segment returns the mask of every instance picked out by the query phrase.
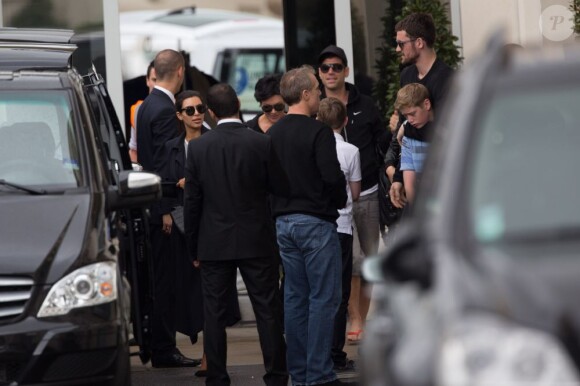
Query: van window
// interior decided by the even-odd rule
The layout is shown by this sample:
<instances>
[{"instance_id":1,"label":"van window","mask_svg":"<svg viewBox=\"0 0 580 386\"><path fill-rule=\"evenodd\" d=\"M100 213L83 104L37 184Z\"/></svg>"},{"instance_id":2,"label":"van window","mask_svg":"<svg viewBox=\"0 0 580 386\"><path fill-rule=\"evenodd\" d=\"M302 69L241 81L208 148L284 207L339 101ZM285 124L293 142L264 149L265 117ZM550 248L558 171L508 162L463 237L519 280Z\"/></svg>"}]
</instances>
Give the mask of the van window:
<instances>
[{"instance_id":1,"label":"van window","mask_svg":"<svg viewBox=\"0 0 580 386\"><path fill-rule=\"evenodd\" d=\"M254 97L255 85L260 78L267 74L280 73L284 72L285 64L284 54L282 49L227 49L218 54L218 58L214 72L214 76L220 80L234 86L241 102L243 113L258 113L260 110L259 106Z\"/></svg>"},{"instance_id":2,"label":"van window","mask_svg":"<svg viewBox=\"0 0 580 386\"><path fill-rule=\"evenodd\" d=\"M66 91L51 90L46 92L36 90L26 91L6 91L0 94L0 179L24 185L57 185L61 187L71 187L80 185L80 162L76 137L72 123L70 103Z\"/></svg>"},{"instance_id":3,"label":"van window","mask_svg":"<svg viewBox=\"0 0 580 386\"><path fill-rule=\"evenodd\" d=\"M473 166L469 172L471 184L469 205L471 220L476 240L487 242L511 239L549 237L580 229L580 207L578 200L580 189L577 167L580 163L580 97L577 87L555 85L506 91L490 98L490 107L482 111L483 117L478 132L480 136L475 143Z\"/></svg>"}]
</instances>

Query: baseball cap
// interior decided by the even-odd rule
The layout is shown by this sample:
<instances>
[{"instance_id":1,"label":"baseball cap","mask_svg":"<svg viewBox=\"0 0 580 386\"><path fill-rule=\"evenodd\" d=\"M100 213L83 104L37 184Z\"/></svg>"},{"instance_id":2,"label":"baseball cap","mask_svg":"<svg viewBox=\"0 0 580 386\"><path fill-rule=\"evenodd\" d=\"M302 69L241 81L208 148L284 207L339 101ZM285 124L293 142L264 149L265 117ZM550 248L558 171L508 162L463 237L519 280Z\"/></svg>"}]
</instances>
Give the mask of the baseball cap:
<instances>
[{"instance_id":1,"label":"baseball cap","mask_svg":"<svg viewBox=\"0 0 580 386\"><path fill-rule=\"evenodd\" d=\"M343 64L346 66L348 66L346 55L343 49L334 45L329 45L321 52L318 58L318 62L319 64L323 62L326 58L331 57L337 57L342 60Z\"/></svg>"}]
</instances>

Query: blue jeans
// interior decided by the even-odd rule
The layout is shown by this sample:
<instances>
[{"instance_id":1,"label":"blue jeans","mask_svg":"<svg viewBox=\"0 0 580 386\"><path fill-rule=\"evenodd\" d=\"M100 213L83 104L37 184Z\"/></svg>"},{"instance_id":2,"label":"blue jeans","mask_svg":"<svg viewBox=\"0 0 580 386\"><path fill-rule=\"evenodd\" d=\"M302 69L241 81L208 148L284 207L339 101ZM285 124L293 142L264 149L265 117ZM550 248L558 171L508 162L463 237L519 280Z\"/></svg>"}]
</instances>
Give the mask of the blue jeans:
<instances>
[{"instance_id":1,"label":"blue jeans","mask_svg":"<svg viewBox=\"0 0 580 386\"><path fill-rule=\"evenodd\" d=\"M285 310L285 327L287 347L287 362L293 385L315 385L336 380L331 354L335 316L341 300L341 277L342 273L341 250L335 224L312 216L300 214L278 216L276 221L277 237L285 272L284 304Z\"/></svg>"}]
</instances>

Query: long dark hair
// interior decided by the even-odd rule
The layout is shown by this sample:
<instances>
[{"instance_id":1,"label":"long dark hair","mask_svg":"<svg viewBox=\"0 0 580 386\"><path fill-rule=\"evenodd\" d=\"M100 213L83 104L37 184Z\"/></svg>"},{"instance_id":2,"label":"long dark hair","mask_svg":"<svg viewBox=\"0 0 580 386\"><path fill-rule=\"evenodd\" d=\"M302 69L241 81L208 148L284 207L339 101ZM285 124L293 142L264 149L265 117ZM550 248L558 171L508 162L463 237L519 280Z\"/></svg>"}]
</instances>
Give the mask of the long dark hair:
<instances>
[{"instance_id":1,"label":"long dark hair","mask_svg":"<svg viewBox=\"0 0 580 386\"><path fill-rule=\"evenodd\" d=\"M190 90L185 90L176 95L175 107L177 112L181 112L183 105L184 100L193 97L198 97L204 105L205 103L201 95L198 91ZM177 119L178 121L178 133L181 134L185 132L185 125L182 120Z\"/></svg>"}]
</instances>

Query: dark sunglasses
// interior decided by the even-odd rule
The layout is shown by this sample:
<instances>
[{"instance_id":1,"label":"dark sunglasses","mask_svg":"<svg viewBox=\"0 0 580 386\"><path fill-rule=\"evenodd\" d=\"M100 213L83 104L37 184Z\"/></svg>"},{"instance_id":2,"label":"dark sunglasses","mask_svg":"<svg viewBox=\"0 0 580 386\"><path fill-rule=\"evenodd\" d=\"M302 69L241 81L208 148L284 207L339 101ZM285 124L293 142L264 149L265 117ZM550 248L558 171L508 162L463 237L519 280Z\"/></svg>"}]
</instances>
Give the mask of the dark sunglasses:
<instances>
[{"instance_id":1,"label":"dark sunglasses","mask_svg":"<svg viewBox=\"0 0 580 386\"><path fill-rule=\"evenodd\" d=\"M339 73L342 72L345 66L343 64L337 63L330 63L328 64L321 64L320 67L319 67L322 73L328 73L331 68L335 73Z\"/></svg>"},{"instance_id":2,"label":"dark sunglasses","mask_svg":"<svg viewBox=\"0 0 580 386\"><path fill-rule=\"evenodd\" d=\"M262 105L261 107L262 111L266 113L270 113L273 109L278 112L280 112L284 110L285 108L285 104L283 103L277 103L279 104L271 105Z\"/></svg>"},{"instance_id":3,"label":"dark sunglasses","mask_svg":"<svg viewBox=\"0 0 580 386\"><path fill-rule=\"evenodd\" d=\"M196 109L199 114L204 114L207 110L207 106L203 104L199 104L196 106L189 106L180 110L180 112L186 111L184 112L189 116L194 116Z\"/></svg>"},{"instance_id":4,"label":"dark sunglasses","mask_svg":"<svg viewBox=\"0 0 580 386\"><path fill-rule=\"evenodd\" d=\"M413 38L415 39L411 39L406 41L396 41L396 43L401 50L403 49L405 44L408 43L412 42L416 40L417 40L417 38Z\"/></svg>"}]
</instances>

